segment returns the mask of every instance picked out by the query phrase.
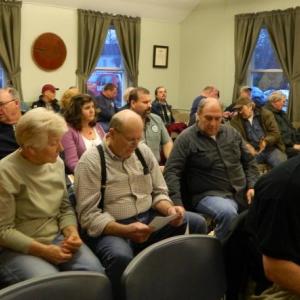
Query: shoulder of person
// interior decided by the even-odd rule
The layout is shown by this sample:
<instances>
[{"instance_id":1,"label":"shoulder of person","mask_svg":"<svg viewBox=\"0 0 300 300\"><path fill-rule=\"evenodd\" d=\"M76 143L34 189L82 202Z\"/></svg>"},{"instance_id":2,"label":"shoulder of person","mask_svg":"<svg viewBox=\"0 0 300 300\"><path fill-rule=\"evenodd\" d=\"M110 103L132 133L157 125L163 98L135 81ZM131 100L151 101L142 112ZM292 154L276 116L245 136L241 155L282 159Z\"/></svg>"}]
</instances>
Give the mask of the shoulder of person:
<instances>
[{"instance_id":1,"label":"shoulder of person","mask_svg":"<svg viewBox=\"0 0 300 300\"><path fill-rule=\"evenodd\" d=\"M150 116L149 116L151 120L157 124L157 125L165 127L165 126L160 116L156 114L152 113L150 113Z\"/></svg>"}]
</instances>

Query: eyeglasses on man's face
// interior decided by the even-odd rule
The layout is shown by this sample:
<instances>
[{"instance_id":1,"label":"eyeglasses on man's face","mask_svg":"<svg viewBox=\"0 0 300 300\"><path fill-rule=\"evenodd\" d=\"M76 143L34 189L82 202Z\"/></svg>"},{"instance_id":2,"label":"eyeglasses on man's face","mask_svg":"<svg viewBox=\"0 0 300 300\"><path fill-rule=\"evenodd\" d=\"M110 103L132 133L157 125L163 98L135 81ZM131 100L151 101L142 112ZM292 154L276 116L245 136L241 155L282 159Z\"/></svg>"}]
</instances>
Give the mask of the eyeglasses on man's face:
<instances>
[{"instance_id":1,"label":"eyeglasses on man's face","mask_svg":"<svg viewBox=\"0 0 300 300\"><path fill-rule=\"evenodd\" d=\"M118 130L115 128L114 128L116 132L118 132L129 145L135 145L139 143L141 141L142 137L138 138L133 138L126 136L125 135L122 131Z\"/></svg>"},{"instance_id":2,"label":"eyeglasses on man's face","mask_svg":"<svg viewBox=\"0 0 300 300\"><path fill-rule=\"evenodd\" d=\"M0 101L0 109L4 107L8 104L16 100L17 99L11 99L11 100L4 102Z\"/></svg>"}]
</instances>

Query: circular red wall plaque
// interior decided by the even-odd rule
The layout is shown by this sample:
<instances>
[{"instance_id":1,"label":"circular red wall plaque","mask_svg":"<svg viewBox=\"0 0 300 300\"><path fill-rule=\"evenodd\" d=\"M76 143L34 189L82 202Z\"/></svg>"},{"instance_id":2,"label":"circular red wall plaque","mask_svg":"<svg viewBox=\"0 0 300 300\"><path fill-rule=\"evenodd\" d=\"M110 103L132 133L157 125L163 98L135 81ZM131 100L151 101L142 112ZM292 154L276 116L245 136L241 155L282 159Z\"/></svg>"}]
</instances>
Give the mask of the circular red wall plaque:
<instances>
[{"instance_id":1,"label":"circular red wall plaque","mask_svg":"<svg viewBox=\"0 0 300 300\"><path fill-rule=\"evenodd\" d=\"M67 52L66 47L62 39L57 35L53 33L44 33L37 37L33 44L32 49L32 53L33 59L38 66L43 69L49 71L55 70L59 68L64 62L66 57Z\"/></svg>"}]
</instances>

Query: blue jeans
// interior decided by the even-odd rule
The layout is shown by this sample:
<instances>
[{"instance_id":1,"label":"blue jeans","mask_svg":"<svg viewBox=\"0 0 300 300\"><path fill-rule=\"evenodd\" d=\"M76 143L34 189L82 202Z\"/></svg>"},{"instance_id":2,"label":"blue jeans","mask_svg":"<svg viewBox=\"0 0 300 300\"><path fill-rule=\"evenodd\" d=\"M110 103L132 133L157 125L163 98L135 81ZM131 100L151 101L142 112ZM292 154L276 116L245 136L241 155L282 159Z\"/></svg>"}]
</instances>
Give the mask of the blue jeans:
<instances>
[{"instance_id":1,"label":"blue jeans","mask_svg":"<svg viewBox=\"0 0 300 300\"><path fill-rule=\"evenodd\" d=\"M207 224L205 218L201 215L197 213L188 211L186 211L185 214L185 218L189 226L189 233L194 234L206 234L207 232Z\"/></svg>"},{"instance_id":2,"label":"blue jeans","mask_svg":"<svg viewBox=\"0 0 300 300\"><path fill-rule=\"evenodd\" d=\"M256 159L257 163L265 163L269 165L272 168L283 162L287 160L287 157L285 153L276 148L275 149L269 150L267 149L262 152L258 155L257 154Z\"/></svg>"},{"instance_id":3,"label":"blue jeans","mask_svg":"<svg viewBox=\"0 0 300 300\"><path fill-rule=\"evenodd\" d=\"M45 275L47 275L62 271L78 270L87 271L93 271L101 273L105 273L101 264L97 258L87 246L83 244L68 262L57 265L55 265L39 257L21 253L6 249L2 249L0 253L0 277L6 286L7 285L13 284L24 280ZM53 244L58 244L63 240L63 236L59 235L53 242Z\"/></svg>"},{"instance_id":4,"label":"blue jeans","mask_svg":"<svg viewBox=\"0 0 300 300\"><path fill-rule=\"evenodd\" d=\"M232 221L238 214L237 209L238 211L238 206L236 202L232 199L222 197L218 196L206 196L199 201L196 206L195 210L200 213L208 216L212 218L217 224L215 231L216 237L221 240L226 236L229 226Z\"/></svg>"},{"instance_id":5,"label":"blue jeans","mask_svg":"<svg viewBox=\"0 0 300 300\"><path fill-rule=\"evenodd\" d=\"M116 299L121 299L120 290L121 292L120 279L124 270L135 255L148 246L154 243L169 237L184 234L186 229L187 222L184 222L181 226L175 227L168 225L157 231L152 233L146 242L142 243L136 243L128 239L122 237L107 235L103 235L95 238L85 235L84 239L98 257L105 268L106 274L110 278L115 296ZM124 224L129 224L138 221L147 224L158 214L152 210L146 212L134 217L119 221L117 222ZM205 225L201 225L203 220L191 215L190 219L197 222L192 224L194 229L198 227L199 230L206 229Z\"/></svg>"}]
</instances>

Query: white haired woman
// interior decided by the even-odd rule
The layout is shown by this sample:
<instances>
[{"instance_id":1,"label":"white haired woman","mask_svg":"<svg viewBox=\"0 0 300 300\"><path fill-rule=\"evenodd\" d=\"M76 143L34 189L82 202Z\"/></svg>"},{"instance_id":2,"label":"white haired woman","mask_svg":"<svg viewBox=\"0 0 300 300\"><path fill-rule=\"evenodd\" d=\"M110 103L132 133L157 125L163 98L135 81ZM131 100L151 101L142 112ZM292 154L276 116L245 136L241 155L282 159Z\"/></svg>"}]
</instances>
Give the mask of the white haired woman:
<instances>
[{"instance_id":1,"label":"white haired woman","mask_svg":"<svg viewBox=\"0 0 300 300\"><path fill-rule=\"evenodd\" d=\"M0 253L0 278L6 285L34 277L69 270L85 270L103 272L103 268L98 260L89 249L82 243L77 230L76 216L68 200L64 178L65 178L63 162L59 157L59 153L62 149L61 140L62 136L67 130L66 123L61 116L43 108L37 108L23 115L16 126L16 139L20 148L0 161L0 244L3 248Z\"/></svg>"}]
</instances>

